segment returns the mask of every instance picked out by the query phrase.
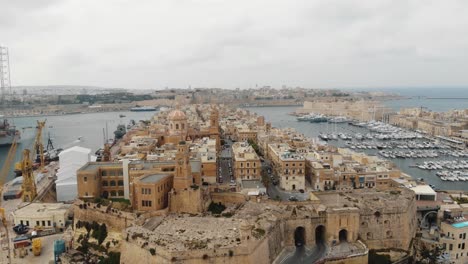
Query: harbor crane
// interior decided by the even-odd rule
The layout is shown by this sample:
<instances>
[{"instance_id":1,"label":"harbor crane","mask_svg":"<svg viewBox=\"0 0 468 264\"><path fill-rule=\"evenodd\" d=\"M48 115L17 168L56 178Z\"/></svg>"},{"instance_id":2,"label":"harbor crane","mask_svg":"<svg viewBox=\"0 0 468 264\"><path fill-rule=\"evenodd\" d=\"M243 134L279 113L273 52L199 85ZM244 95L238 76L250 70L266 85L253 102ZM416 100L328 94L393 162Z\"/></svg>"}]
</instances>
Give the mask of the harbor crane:
<instances>
[{"instance_id":1,"label":"harbor crane","mask_svg":"<svg viewBox=\"0 0 468 264\"><path fill-rule=\"evenodd\" d=\"M23 180L22 187L23 191L22 198L24 202L32 202L37 195L37 191L36 186L35 179L33 171L32 161L30 157L30 150L28 149L23 149L22 170Z\"/></svg>"},{"instance_id":2,"label":"harbor crane","mask_svg":"<svg viewBox=\"0 0 468 264\"><path fill-rule=\"evenodd\" d=\"M15 155L16 157L17 144L17 140L15 137L11 145L4 164L0 173L0 194L2 194L5 181L6 181L11 165L14 161ZM1 203L3 199L4 198L0 197L0 217L2 222L5 227L5 221L6 223L4 212L4 208L1 207Z\"/></svg>"},{"instance_id":3,"label":"harbor crane","mask_svg":"<svg viewBox=\"0 0 468 264\"><path fill-rule=\"evenodd\" d=\"M35 139L34 143L33 154L34 162L37 158L37 154L39 156L40 164L40 170L43 171L44 169L45 162L44 151L44 147L42 139L42 132L46 122L46 120L42 121L37 121L37 130Z\"/></svg>"}]
</instances>

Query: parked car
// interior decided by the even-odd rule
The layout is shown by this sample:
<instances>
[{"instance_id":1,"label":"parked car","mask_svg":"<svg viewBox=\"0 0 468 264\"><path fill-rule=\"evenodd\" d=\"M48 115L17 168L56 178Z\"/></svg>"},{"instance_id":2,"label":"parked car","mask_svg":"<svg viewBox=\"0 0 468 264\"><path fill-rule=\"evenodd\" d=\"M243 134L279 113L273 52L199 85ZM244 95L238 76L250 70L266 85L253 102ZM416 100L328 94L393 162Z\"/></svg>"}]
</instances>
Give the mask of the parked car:
<instances>
[{"instance_id":1,"label":"parked car","mask_svg":"<svg viewBox=\"0 0 468 264\"><path fill-rule=\"evenodd\" d=\"M304 193L305 192L304 189L300 189L299 191L300 193Z\"/></svg>"},{"instance_id":2,"label":"parked car","mask_svg":"<svg viewBox=\"0 0 468 264\"><path fill-rule=\"evenodd\" d=\"M290 196L289 199L289 201L298 201L297 197L293 196Z\"/></svg>"},{"instance_id":3,"label":"parked car","mask_svg":"<svg viewBox=\"0 0 468 264\"><path fill-rule=\"evenodd\" d=\"M22 224L20 224L15 226L14 225L13 229L15 233L20 234L25 234L29 231L29 227Z\"/></svg>"}]
</instances>

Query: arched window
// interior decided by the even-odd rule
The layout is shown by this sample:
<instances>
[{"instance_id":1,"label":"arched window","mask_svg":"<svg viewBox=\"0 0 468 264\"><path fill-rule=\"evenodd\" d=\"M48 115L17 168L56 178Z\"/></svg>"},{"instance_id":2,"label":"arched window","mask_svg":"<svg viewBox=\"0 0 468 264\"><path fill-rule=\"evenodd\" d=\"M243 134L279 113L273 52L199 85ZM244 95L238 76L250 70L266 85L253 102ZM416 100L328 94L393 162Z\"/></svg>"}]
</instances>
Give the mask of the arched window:
<instances>
[{"instance_id":1,"label":"arched window","mask_svg":"<svg viewBox=\"0 0 468 264\"><path fill-rule=\"evenodd\" d=\"M176 124L176 130L179 130L179 124Z\"/></svg>"},{"instance_id":2,"label":"arched window","mask_svg":"<svg viewBox=\"0 0 468 264\"><path fill-rule=\"evenodd\" d=\"M393 234L392 235L392 231L388 230L386 233L386 237L388 238L392 238Z\"/></svg>"},{"instance_id":3,"label":"arched window","mask_svg":"<svg viewBox=\"0 0 468 264\"><path fill-rule=\"evenodd\" d=\"M104 191L102 194L103 199L104 198L107 198L109 195L108 191Z\"/></svg>"},{"instance_id":4,"label":"arched window","mask_svg":"<svg viewBox=\"0 0 468 264\"><path fill-rule=\"evenodd\" d=\"M103 181L102 184L102 186L108 186L108 182L107 181Z\"/></svg>"},{"instance_id":5,"label":"arched window","mask_svg":"<svg viewBox=\"0 0 468 264\"><path fill-rule=\"evenodd\" d=\"M116 186L116 182L113 180L111 181L110 182L110 186Z\"/></svg>"},{"instance_id":6,"label":"arched window","mask_svg":"<svg viewBox=\"0 0 468 264\"><path fill-rule=\"evenodd\" d=\"M118 186L123 186L124 185L123 180L119 180L118 182Z\"/></svg>"},{"instance_id":7,"label":"arched window","mask_svg":"<svg viewBox=\"0 0 468 264\"><path fill-rule=\"evenodd\" d=\"M118 196L124 196L124 191L123 190L119 190L118 192Z\"/></svg>"},{"instance_id":8,"label":"arched window","mask_svg":"<svg viewBox=\"0 0 468 264\"><path fill-rule=\"evenodd\" d=\"M110 193L110 197L115 197L116 195L116 191L111 191Z\"/></svg>"}]
</instances>

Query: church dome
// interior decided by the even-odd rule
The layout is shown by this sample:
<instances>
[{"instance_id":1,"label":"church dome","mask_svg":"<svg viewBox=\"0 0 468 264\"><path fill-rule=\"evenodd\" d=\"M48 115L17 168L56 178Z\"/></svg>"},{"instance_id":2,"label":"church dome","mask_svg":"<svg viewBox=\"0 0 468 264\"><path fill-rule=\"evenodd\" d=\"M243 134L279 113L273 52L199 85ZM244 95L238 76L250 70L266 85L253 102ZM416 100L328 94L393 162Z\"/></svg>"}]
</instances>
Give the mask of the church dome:
<instances>
[{"instance_id":1,"label":"church dome","mask_svg":"<svg viewBox=\"0 0 468 264\"><path fill-rule=\"evenodd\" d=\"M176 109L176 110L171 111L168 116L168 119L171 120L185 120L186 118L186 117L185 113L180 110Z\"/></svg>"}]
</instances>

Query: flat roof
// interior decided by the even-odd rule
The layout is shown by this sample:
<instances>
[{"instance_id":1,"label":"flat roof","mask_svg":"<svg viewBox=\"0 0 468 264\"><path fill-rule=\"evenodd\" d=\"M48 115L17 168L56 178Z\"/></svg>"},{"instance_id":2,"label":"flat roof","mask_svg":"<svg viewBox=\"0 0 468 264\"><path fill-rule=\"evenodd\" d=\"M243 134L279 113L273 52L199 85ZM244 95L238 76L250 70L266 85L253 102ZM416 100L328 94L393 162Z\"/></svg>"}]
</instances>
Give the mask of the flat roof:
<instances>
[{"instance_id":1,"label":"flat roof","mask_svg":"<svg viewBox=\"0 0 468 264\"><path fill-rule=\"evenodd\" d=\"M436 192L428 185L418 185L418 186L410 188L412 190L416 193L414 194L423 195L436 195Z\"/></svg>"},{"instance_id":2,"label":"flat roof","mask_svg":"<svg viewBox=\"0 0 468 264\"><path fill-rule=\"evenodd\" d=\"M68 210L71 205L66 204L62 203L32 203L30 204L25 206L14 211L13 214L14 217L20 217L41 216L45 216L49 215L54 212L63 213L64 213Z\"/></svg>"},{"instance_id":3,"label":"flat roof","mask_svg":"<svg viewBox=\"0 0 468 264\"><path fill-rule=\"evenodd\" d=\"M122 167L122 163L120 162L88 162L79 169L78 171L94 171L101 167Z\"/></svg>"},{"instance_id":4,"label":"flat roof","mask_svg":"<svg viewBox=\"0 0 468 264\"><path fill-rule=\"evenodd\" d=\"M146 176L140 179L140 182L147 183L154 183L159 181L168 176L170 175L168 174L153 174Z\"/></svg>"}]
</instances>

